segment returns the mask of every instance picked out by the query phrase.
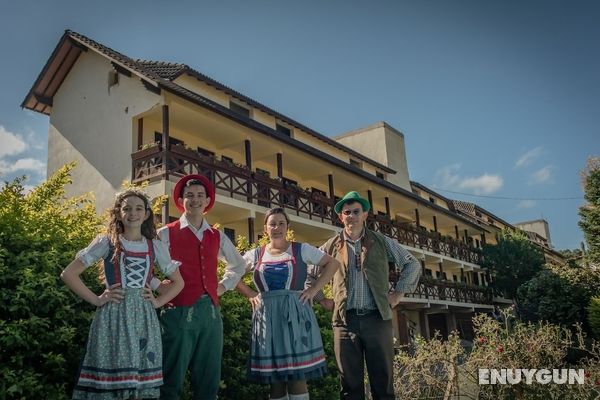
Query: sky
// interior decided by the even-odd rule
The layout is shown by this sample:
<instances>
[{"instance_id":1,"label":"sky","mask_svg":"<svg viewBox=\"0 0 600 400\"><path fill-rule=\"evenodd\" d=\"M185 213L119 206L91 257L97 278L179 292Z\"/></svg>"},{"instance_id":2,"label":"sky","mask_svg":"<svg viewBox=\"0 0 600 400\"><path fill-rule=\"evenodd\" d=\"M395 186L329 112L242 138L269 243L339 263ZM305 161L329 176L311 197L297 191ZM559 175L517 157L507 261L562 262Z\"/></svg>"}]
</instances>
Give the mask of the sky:
<instances>
[{"instance_id":1,"label":"sky","mask_svg":"<svg viewBox=\"0 0 600 400\"><path fill-rule=\"evenodd\" d=\"M549 223L552 242L557 249L577 249L584 237L578 226L578 209L584 202L580 174L589 156L600 156L600 1L491 0L290 1L286 0L154 1L0 1L0 55L0 181L8 181L26 174L28 188L46 179L48 117L19 107L66 28L74 30L133 58L181 62L327 136L335 136L383 120L404 134L410 179L432 188L447 198L473 202L509 223L545 218Z\"/></svg>"}]
</instances>

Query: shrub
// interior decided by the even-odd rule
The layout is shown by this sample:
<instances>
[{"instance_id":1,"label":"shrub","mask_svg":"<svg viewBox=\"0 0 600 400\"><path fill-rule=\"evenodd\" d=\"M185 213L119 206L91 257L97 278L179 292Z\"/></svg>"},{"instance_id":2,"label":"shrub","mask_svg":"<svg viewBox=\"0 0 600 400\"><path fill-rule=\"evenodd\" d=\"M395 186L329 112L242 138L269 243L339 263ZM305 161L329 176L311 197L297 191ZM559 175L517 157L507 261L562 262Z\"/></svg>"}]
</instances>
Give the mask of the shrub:
<instances>
[{"instance_id":1,"label":"shrub","mask_svg":"<svg viewBox=\"0 0 600 400\"><path fill-rule=\"evenodd\" d=\"M600 339L600 297L595 297L590 300L590 304L587 308L589 324L592 332L597 339Z\"/></svg>"},{"instance_id":2,"label":"shrub","mask_svg":"<svg viewBox=\"0 0 600 400\"><path fill-rule=\"evenodd\" d=\"M452 333L447 341L441 341L438 335L428 342L418 338L413 355L403 351L396 357L395 382L397 398L451 398L458 395L462 398L477 399L571 399L575 400L597 398L600 394L600 346L598 342L587 343L580 327L576 332L548 323L525 323L517 320L507 312L502 323L486 315L477 315L473 320L476 337L471 351L467 353L462 349L457 335ZM572 368L585 369L585 381L584 385L532 384L520 383L512 385L479 385L479 373L480 368L493 369L512 369L533 368L537 369ZM577 365L567 363L567 352L574 349L582 353Z\"/></svg>"},{"instance_id":3,"label":"shrub","mask_svg":"<svg viewBox=\"0 0 600 400\"><path fill-rule=\"evenodd\" d=\"M69 174L75 164L69 164L58 171L45 182L26 195L22 184L24 177L6 184L0 191L0 389L7 399L28 398L60 399L70 397L76 373L84 348L94 308L72 293L59 279L60 272L73 258L76 251L86 246L97 235L101 220L96 213L92 199L88 196L66 198L64 187L71 182ZM101 288L94 267L84 278L88 284L99 292Z\"/></svg>"}]
</instances>

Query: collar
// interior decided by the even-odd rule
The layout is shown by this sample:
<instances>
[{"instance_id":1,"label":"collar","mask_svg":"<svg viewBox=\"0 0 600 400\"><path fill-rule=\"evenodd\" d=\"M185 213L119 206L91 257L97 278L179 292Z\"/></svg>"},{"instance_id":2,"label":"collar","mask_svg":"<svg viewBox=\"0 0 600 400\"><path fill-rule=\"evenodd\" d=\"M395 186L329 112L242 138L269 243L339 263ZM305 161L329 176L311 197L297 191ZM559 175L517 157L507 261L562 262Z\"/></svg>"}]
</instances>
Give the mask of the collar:
<instances>
[{"instance_id":1,"label":"collar","mask_svg":"<svg viewBox=\"0 0 600 400\"><path fill-rule=\"evenodd\" d=\"M344 229L342 229L342 238L347 242L354 244L363 240L365 236L366 232L366 227L363 227L362 233L361 233L360 237L355 240L353 240L349 237L347 235Z\"/></svg>"},{"instance_id":2,"label":"collar","mask_svg":"<svg viewBox=\"0 0 600 400\"><path fill-rule=\"evenodd\" d=\"M191 224L190 223L186 217L185 213L183 213L180 218L179 220L180 224L180 229L184 229L184 228L188 227L194 232L201 233L208 229L210 229L210 226L207 221L204 217L203 220L201 227L197 229Z\"/></svg>"}]
</instances>

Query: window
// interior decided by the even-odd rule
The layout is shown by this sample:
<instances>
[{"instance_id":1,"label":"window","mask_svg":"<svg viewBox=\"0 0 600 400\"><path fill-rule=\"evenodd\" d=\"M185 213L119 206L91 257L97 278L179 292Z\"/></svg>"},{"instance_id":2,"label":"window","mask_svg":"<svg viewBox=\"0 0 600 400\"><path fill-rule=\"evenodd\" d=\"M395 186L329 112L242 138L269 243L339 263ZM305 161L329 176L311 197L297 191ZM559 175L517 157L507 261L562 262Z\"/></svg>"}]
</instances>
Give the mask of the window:
<instances>
[{"instance_id":1,"label":"window","mask_svg":"<svg viewBox=\"0 0 600 400\"><path fill-rule=\"evenodd\" d=\"M289 137L291 137L292 136L291 131L291 129L278 123L276 123L276 130L277 132Z\"/></svg>"},{"instance_id":2,"label":"window","mask_svg":"<svg viewBox=\"0 0 600 400\"><path fill-rule=\"evenodd\" d=\"M231 240L231 242L235 244L235 231L234 229L226 228L225 226L224 230L224 234Z\"/></svg>"},{"instance_id":3,"label":"window","mask_svg":"<svg viewBox=\"0 0 600 400\"><path fill-rule=\"evenodd\" d=\"M205 156L209 157L214 158L215 154L214 152L208 150L198 146L197 148L197 152Z\"/></svg>"},{"instance_id":4,"label":"window","mask_svg":"<svg viewBox=\"0 0 600 400\"><path fill-rule=\"evenodd\" d=\"M351 158L350 160L350 164L353 166L357 167L358 168L362 168L362 163L356 160Z\"/></svg>"},{"instance_id":5,"label":"window","mask_svg":"<svg viewBox=\"0 0 600 400\"><path fill-rule=\"evenodd\" d=\"M293 208L297 208L298 204L298 195L294 188L297 188L297 181L296 181L283 177L282 181L284 190L285 189L291 190L289 191L286 190L282 195L281 201L283 206Z\"/></svg>"},{"instance_id":6,"label":"window","mask_svg":"<svg viewBox=\"0 0 600 400\"><path fill-rule=\"evenodd\" d=\"M323 203L317 202L312 202L312 204L313 212L318 215L322 217L325 216L326 211L326 207ZM323 197L326 197L326 192L316 188L312 187L311 189L312 193L315 193Z\"/></svg>"},{"instance_id":7,"label":"window","mask_svg":"<svg viewBox=\"0 0 600 400\"><path fill-rule=\"evenodd\" d=\"M221 155L221 160L227 162L231 164L234 164L234 162L233 158L228 157L223 155Z\"/></svg>"},{"instance_id":8,"label":"window","mask_svg":"<svg viewBox=\"0 0 600 400\"><path fill-rule=\"evenodd\" d=\"M261 175L266 177L270 177L270 172L267 170L262 169L260 168L256 168L256 172Z\"/></svg>"},{"instance_id":9,"label":"window","mask_svg":"<svg viewBox=\"0 0 600 400\"><path fill-rule=\"evenodd\" d=\"M435 198L434 198L430 196L429 198L429 202L433 204L435 204Z\"/></svg>"},{"instance_id":10,"label":"window","mask_svg":"<svg viewBox=\"0 0 600 400\"><path fill-rule=\"evenodd\" d=\"M169 141L170 145L177 145L184 146L184 141L178 139L173 137L169 137ZM162 145L162 140L163 136L161 132L155 132L154 135L154 141Z\"/></svg>"},{"instance_id":11,"label":"window","mask_svg":"<svg viewBox=\"0 0 600 400\"><path fill-rule=\"evenodd\" d=\"M376 176L381 179L384 180L385 180L385 174L379 171L376 171Z\"/></svg>"},{"instance_id":12,"label":"window","mask_svg":"<svg viewBox=\"0 0 600 400\"><path fill-rule=\"evenodd\" d=\"M257 181L257 189L256 193L258 205L269 208L271 205L270 187ZM266 177L270 177L270 172L264 169L256 168L257 175Z\"/></svg>"},{"instance_id":13,"label":"window","mask_svg":"<svg viewBox=\"0 0 600 400\"><path fill-rule=\"evenodd\" d=\"M249 118L250 116L250 110L247 108L241 105L234 102L230 101L229 106L230 109L236 113L244 116Z\"/></svg>"}]
</instances>

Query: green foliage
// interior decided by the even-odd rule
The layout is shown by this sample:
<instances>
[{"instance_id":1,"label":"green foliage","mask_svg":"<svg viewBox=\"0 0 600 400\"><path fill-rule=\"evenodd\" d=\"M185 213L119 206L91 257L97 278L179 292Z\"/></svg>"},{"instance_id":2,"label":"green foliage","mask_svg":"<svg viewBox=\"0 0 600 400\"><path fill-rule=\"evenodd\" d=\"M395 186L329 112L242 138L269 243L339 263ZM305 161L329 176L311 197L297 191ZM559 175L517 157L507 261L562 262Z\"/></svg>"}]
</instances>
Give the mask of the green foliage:
<instances>
[{"instance_id":1,"label":"green foliage","mask_svg":"<svg viewBox=\"0 0 600 400\"><path fill-rule=\"evenodd\" d=\"M570 327L579 322L585 321L585 309L589 302L590 294L583 286L572 282L556 273L550 270L545 270L519 287L517 296L518 314L521 319L534 322L545 321L566 327Z\"/></svg>"},{"instance_id":2,"label":"green foliage","mask_svg":"<svg viewBox=\"0 0 600 400\"><path fill-rule=\"evenodd\" d=\"M86 246L98 232L101 220L96 213L92 199L88 196L66 198L64 187L71 182L69 174L75 164L69 164L58 171L44 183L26 195L22 183L24 178L19 178L5 185L0 191L0 375L1 389L8 399L34 398L60 399L69 397L74 383L74 374L78 367L89 329L93 308L73 294L59 279L60 272L74 257L76 251ZM100 290L95 268L84 277L89 286Z\"/></svg>"},{"instance_id":3,"label":"green foliage","mask_svg":"<svg viewBox=\"0 0 600 400\"><path fill-rule=\"evenodd\" d=\"M456 332L451 333L446 341L437 336L428 341L418 338L412 355L402 350L395 359L395 389L397 398L417 399L424 398L454 398L460 393L460 399L570 399L575 400L597 398L600 394L600 348L597 342L587 342L579 328L575 334L571 331L549 323L526 323L516 320L510 312L503 312L503 323L482 313L473 318L475 341L470 353L464 350ZM584 385L567 385L531 383L527 385L523 379L520 383L508 385L479 385L479 372L480 368L491 369L535 369L572 368L585 370ZM583 353L575 365L569 364L567 354L572 348Z\"/></svg>"},{"instance_id":4,"label":"green foliage","mask_svg":"<svg viewBox=\"0 0 600 400\"><path fill-rule=\"evenodd\" d=\"M545 261L543 253L537 246L532 243L520 232L503 231L499 236L498 243L494 245L488 244L484 245L483 252L484 261L482 265L490 270L493 274L495 286L506 293L509 298L515 298L518 287L533 277L540 272Z\"/></svg>"},{"instance_id":5,"label":"green foliage","mask_svg":"<svg viewBox=\"0 0 600 400\"><path fill-rule=\"evenodd\" d=\"M600 339L600 297L595 297L590 300L590 304L587 308L589 324L592 332L596 338Z\"/></svg>"},{"instance_id":6,"label":"green foliage","mask_svg":"<svg viewBox=\"0 0 600 400\"><path fill-rule=\"evenodd\" d=\"M585 258L592 264L600 265L600 157L591 157L588 161L586 168L582 173L584 194L587 203L579 209L580 220L579 225L583 231L585 240L588 246L588 251Z\"/></svg>"}]
</instances>

